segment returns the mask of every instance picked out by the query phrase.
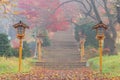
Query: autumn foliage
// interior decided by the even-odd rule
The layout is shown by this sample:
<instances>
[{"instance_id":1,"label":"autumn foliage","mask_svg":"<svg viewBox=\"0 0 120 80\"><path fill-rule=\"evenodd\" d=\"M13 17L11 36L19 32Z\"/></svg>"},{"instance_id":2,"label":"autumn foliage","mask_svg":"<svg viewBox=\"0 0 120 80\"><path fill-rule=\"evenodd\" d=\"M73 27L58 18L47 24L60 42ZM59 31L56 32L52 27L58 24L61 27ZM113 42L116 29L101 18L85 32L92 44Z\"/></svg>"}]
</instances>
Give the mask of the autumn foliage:
<instances>
[{"instance_id":1,"label":"autumn foliage","mask_svg":"<svg viewBox=\"0 0 120 80\"><path fill-rule=\"evenodd\" d=\"M60 8L56 10L57 6L60 4L59 1L60 0L23 0L19 1L19 6L22 10L21 14L26 16L28 21L31 25L31 29L32 28L37 26L34 25L39 24L39 26L44 27L50 31L54 32L59 31L65 30L69 28L69 24L66 20L64 13L64 11Z\"/></svg>"}]
</instances>

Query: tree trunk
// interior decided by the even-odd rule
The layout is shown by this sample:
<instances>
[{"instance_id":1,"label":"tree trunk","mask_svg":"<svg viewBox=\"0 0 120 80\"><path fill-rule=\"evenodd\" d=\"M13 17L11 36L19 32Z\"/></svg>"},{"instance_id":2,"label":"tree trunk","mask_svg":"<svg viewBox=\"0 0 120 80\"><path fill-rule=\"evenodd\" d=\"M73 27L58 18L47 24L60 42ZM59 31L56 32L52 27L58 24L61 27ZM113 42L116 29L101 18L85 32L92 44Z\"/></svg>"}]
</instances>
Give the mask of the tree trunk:
<instances>
[{"instance_id":1,"label":"tree trunk","mask_svg":"<svg viewBox=\"0 0 120 80\"><path fill-rule=\"evenodd\" d=\"M117 54L117 52L116 52L116 46L115 45L116 45L116 37L117 37L117 34L113 24L114 25L112 20L112 18L111 16L110 13L107 7L107 1L103 0L104 6L105 7L105 10L109 21L108 27L110 27L109 29L111 30L109 32L106 33L106 39L105 39L105 44L104 44L105 48L109 48L111 53L110 53L112 56L113 54ZM111 31L111 32L110 32Z\"/></svg>"},{"instance_id":2,"label":"tree trunk","mask_svg":"<svg viewBox=\"0 0 120 80\"><path fill-rule=\"evenodd\" d=\"M104 42L104 48L106 48L110 50L109 56L110 55L112 55L117 54L115 44L116 43L114 39L111 37L110 32L106 32L105 35L106 36Z\"/></svg>"},{"instance_id":3,"label":"tree trunk","mask_svg":"<svg viewBox=\"0 0 120 80\"><path fill-rule=\"evenodd\" d=\"M108 8L107 8L107 2L103 0L104 3L105 10L108 17L108 20L109 20L109 27L110 27L110 31L108 31L105 33L105 36L106 36L105 40L104 40L104 48L109 48L110 49L110 54L116 54L115 41L116 40L116 36L118 35L116 34L115 28L113 27L113 24L112 24L112 18L110 17L110 12L108 11ZM94 0L91 0L91 3L93 5L93 10L94 10L97 19L97 18L98 22L101 21L101 18L95 5L95 1ZM111 31L111 32L110 31ZM111 35L112 34L112 35Z\"/></svg>"}]
</instances>

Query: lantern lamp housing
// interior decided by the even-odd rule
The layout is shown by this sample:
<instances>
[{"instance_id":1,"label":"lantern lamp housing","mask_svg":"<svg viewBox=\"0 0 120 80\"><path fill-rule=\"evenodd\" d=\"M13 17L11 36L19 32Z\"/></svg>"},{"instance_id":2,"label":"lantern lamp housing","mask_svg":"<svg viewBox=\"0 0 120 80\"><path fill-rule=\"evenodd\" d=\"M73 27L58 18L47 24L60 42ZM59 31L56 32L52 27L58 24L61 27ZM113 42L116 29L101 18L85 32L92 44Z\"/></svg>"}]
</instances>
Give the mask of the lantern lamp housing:
<instances>
[{"instance_id":1,"label":"lantern lamp housing","mask_svg":"<svg viewBox=\"0 0 120 80\"><path fill-rule=\"evenodd\" d=\"M102 27L98 27L97 30L97 35L104 35L104 33L105 29Z\"/></svg>"},{"instance_id":2,"label":"lantern lamp housing","mask_svg":"<svg viewBox=\"0 0 120 80\"><path fill-rule=\"evenodd\" d=\"M81 41L85 41L86 37L85 35L81 35L80 38Z\"/></svg>"},{"instance_id":3,"label":"lantern lamp housing","mask_svg":"<svg viewBox=\"0 0 120 80\"><path fill-rule=\"evenodd\" d=\"M17 30L17 38L24 38L25 34L25 29L30 27L28 27L28 26L21 21L20 22L12 26Z\"/></svg>"},{"instance_id":4,"label":"lantern lamp housing","mask_svg":"<svg viewBox=\"0 0 120 80\"><path fill-rule=\"evenodd\" d=\"M96 29L96 38L98 39L102 39L106 36L104 36L105 31L107 28L107 26L106 25L102 23L102 20L101 22L93 27L93 29Z\"/></svg>"},{"instance_id":5,"label":"lantern lamp housing","mask_svg":"<svg viewBox=\"0 0 120 80\"><path fill-rule=\"evenodd\" d=\"M40 33L39 33L37 37L39 38L43 38L46 37L46 36Z\"/></svg>"}]
</instances>

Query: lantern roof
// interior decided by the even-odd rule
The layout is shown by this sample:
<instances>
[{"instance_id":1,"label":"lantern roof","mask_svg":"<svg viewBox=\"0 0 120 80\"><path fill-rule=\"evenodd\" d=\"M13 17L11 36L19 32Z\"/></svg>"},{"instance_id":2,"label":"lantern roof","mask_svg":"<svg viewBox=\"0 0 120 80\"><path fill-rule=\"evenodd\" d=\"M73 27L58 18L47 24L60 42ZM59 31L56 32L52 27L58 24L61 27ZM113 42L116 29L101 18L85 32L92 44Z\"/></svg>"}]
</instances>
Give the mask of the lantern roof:
<instances>
[{"instance_id":1,"label":"lantern roof","mask_svg":"<svg viewBox=\"0 0 120 80\"><path fill-rule=\"evenodd\" d=\"M46 36L41 33L40 33L36 36L39 37L44 37Z\"/></svg>"},{"instance_id":2,"label":"lantern roof","mask_svg":"<svg viewBox=\"0 0 120 80\"><path fill-rule=\"evenodd\" d=\"M13 25L14 28L18 28L17 27L21 26L25 28L30 28L28 26L21 21L19 21L19 23Z\"/></svg>"},{"instance_id":3,"label":"lantern roof","mask_svg":"<svg viewBox=\"0 0 120 80\"><path fill-rule=\"evenodd\" d=\"M107 25L105 25L101 20L100 23L96 24L93 28L93 29L104 28L105 30L108 29Z\"/></svg>"}]
</instances>

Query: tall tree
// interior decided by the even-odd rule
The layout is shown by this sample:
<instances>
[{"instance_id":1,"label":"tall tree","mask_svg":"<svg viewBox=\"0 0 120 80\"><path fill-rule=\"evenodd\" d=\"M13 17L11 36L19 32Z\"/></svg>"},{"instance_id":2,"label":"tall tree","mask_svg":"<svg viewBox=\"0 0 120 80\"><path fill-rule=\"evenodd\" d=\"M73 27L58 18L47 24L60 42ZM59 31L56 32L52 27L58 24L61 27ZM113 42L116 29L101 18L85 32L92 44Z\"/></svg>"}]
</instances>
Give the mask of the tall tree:
<instances>
[{"instance_id":1,"label":"tall tree","mask_svg":"<svg viewBox=\"0 0 120 80\"><path fill-rule=\"evenodd\" d=\"M68 3L70 4L71 2L75 2L81 4L79 5L80 7L79 9L81 10L80 13L85 16L81 18L80 16L79 19L80 21L71 20L73 24L74 22L75 26L77 22L78 25L81 25L87 23L91 21L94 21L96 24L100 22L101 21L102 21L106 24L107 24L109 28L108 29L105 35L106 35L104 47L107 48L109 48L111 52L111 54L116 54L116 47L115 49L116 41L115 43L117 35L114 25L115 26L116 19L115 14L114 14L112 9L110 5L112 5L111 2L113 1L102 0L98 1L100 0L67 0L69 1L65 1L60 4L56 9L61 8L62 5L64 7L65 8L63 5L67 5ZM86 20L87 18L87 22Z\"/></svg>"}]
</instances>

